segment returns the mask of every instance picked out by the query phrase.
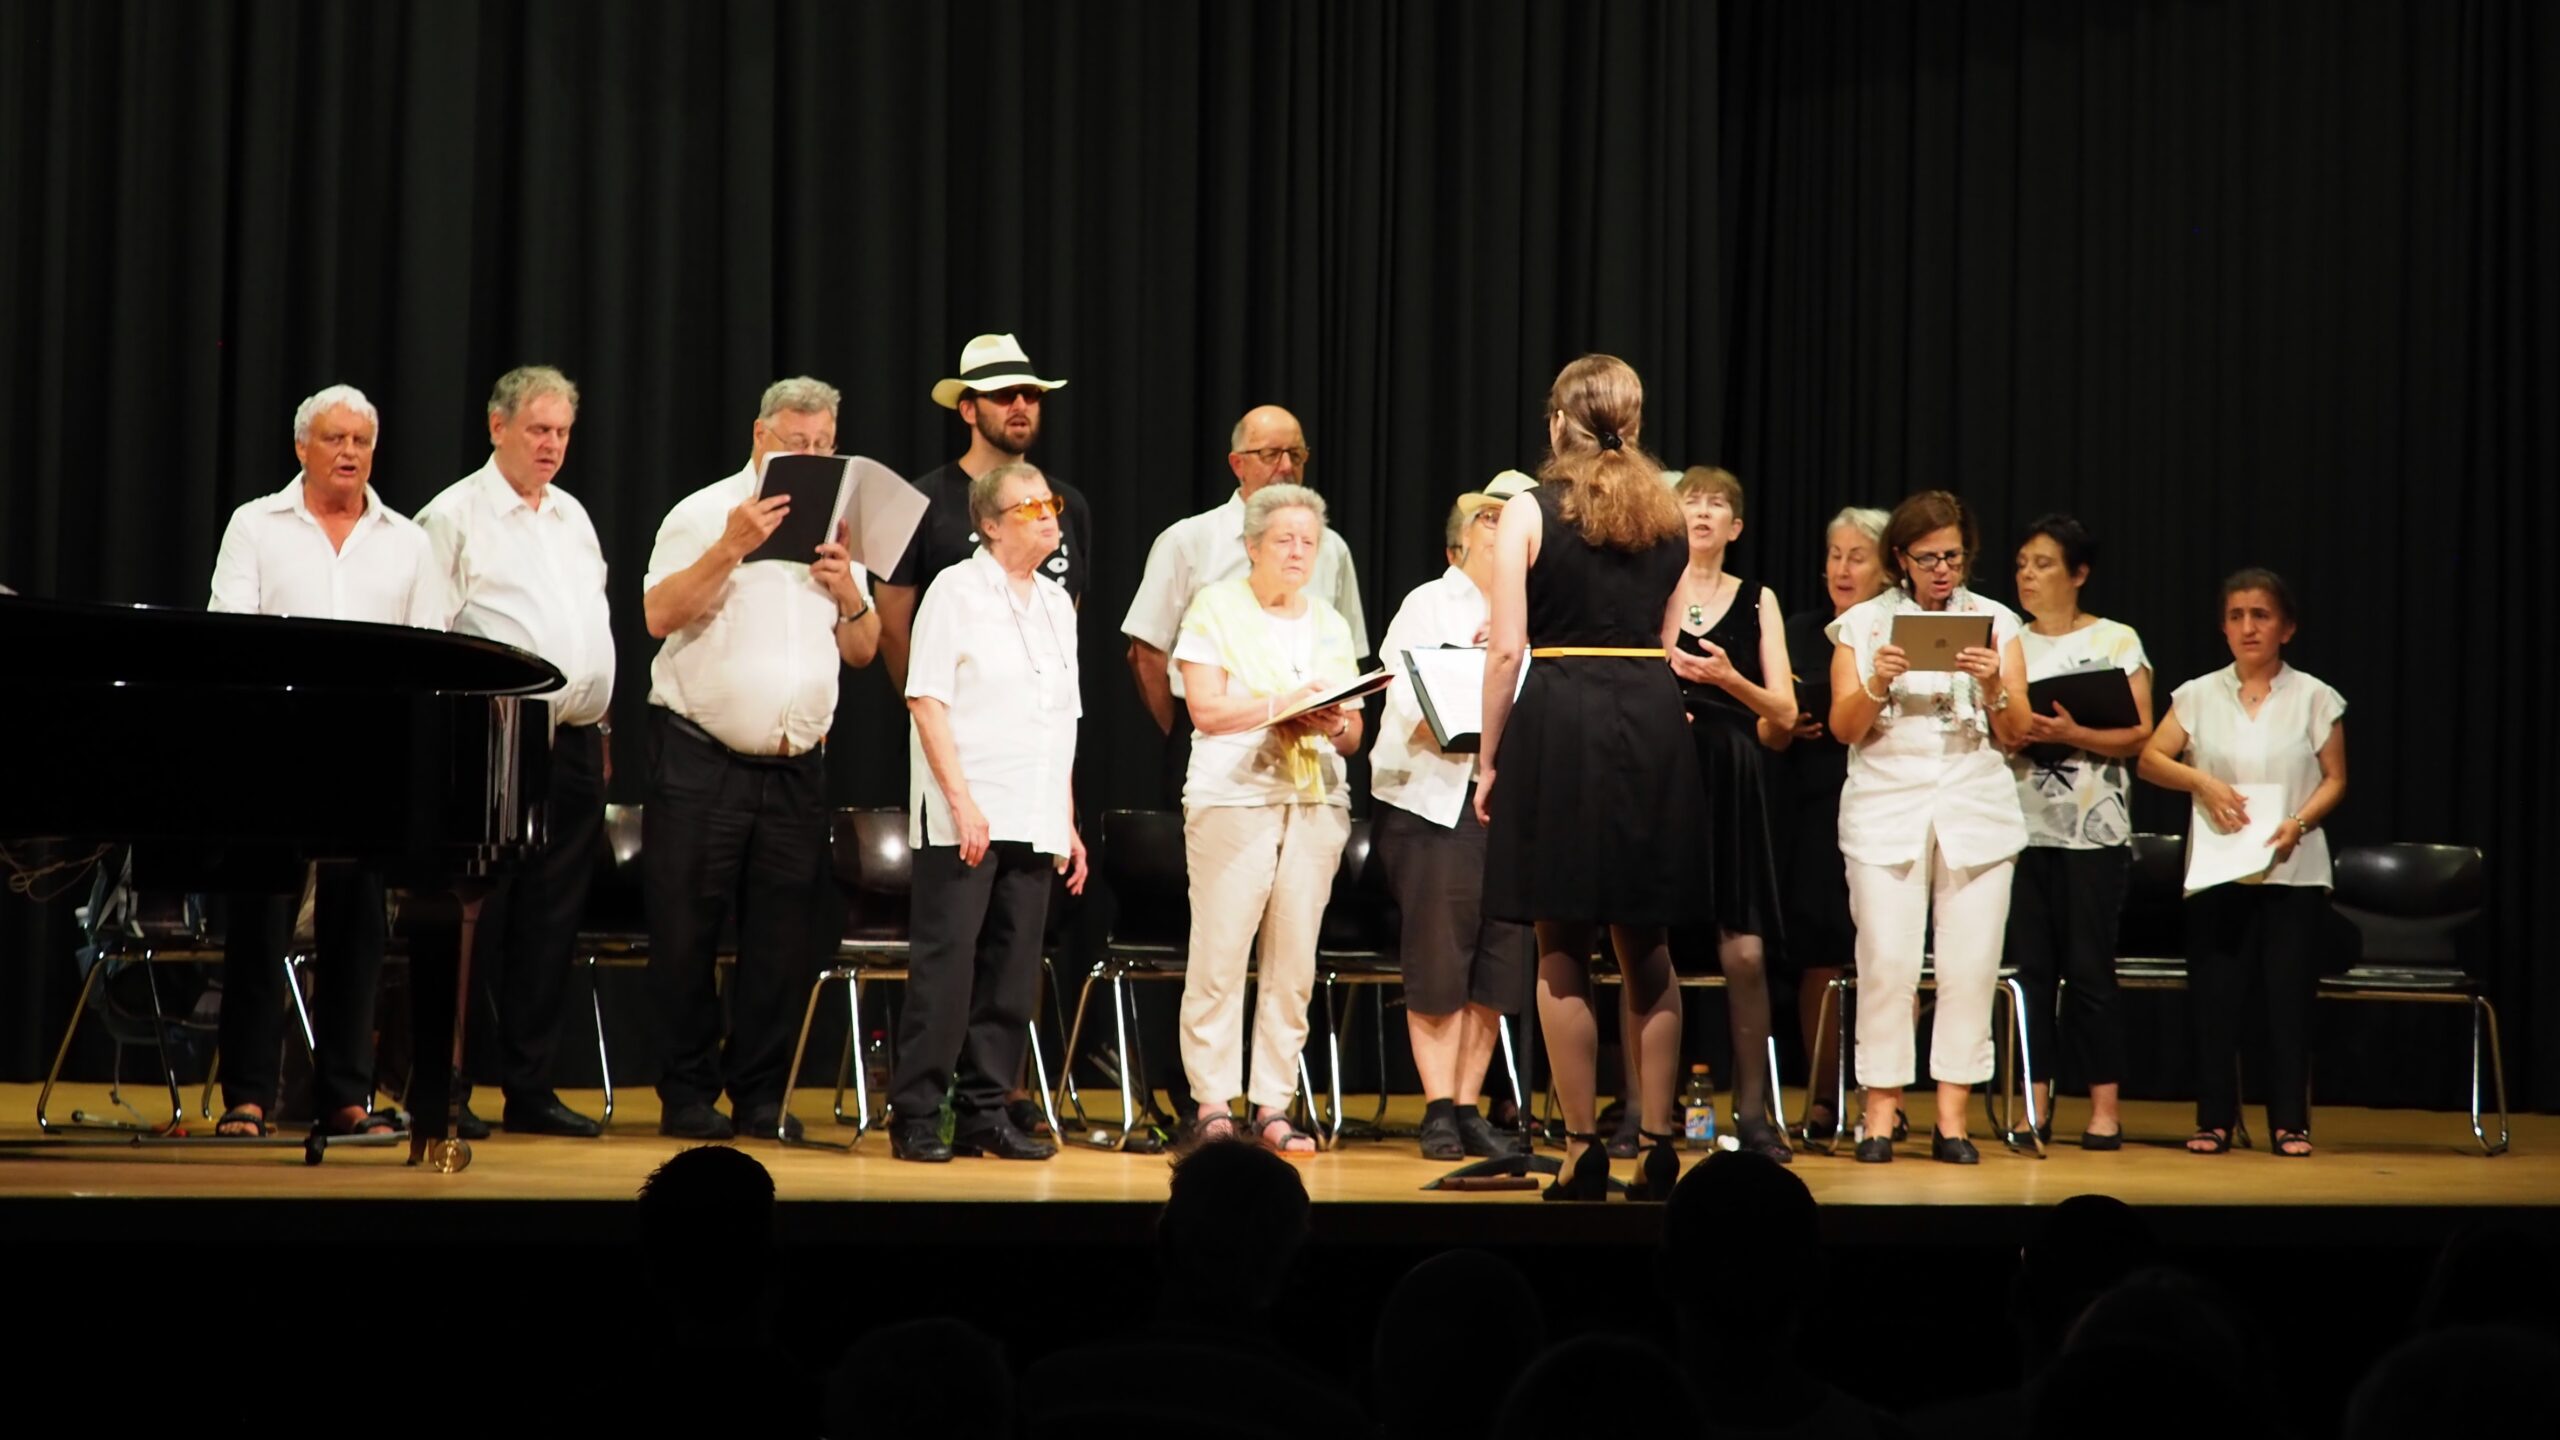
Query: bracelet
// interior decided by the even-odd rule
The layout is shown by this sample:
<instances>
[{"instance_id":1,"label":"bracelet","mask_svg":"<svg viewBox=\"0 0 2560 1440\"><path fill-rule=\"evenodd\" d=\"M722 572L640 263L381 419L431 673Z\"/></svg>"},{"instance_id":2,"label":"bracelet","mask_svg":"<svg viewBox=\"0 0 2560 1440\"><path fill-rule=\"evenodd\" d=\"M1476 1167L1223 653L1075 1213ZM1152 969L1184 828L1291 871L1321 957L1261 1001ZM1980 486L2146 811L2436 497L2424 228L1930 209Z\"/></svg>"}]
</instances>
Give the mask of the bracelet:
<instances>
[{"instance_id":1,"label":"bracelet","mask_svg":"<svg viewBox=\"0 0 2560 1440\"><path fill-rule=\"evenodd\" d=\"M2298 812L2288 816L2299 828L2299 834L2308 835L2316 828L2315 822L2309 821Z\"/></svg>"},{"instance_id":2,"label":"bracelet","mask_svg":"<svg viewBox=\"0 0 2560 1440\"><path fill-rule=\"evenodd\" d=\"M1862 683L1861 691L1871 702L1881 705L1887 703L1890 699L1891 692L1889 683L1885 694L1880 695L1873 692L1866 684Z\"/></svg>"},{"instance_id":3,"label":"bracelet","mask_svg":"<svg viewBox=\"0 0 2560 1440\"><path fill-rule=\"evenodd\" d=\"M857 622L871 612L872 606L867 603L861 609L849 614L839 614L838 625Z\"/></svg>"}]
</instances>

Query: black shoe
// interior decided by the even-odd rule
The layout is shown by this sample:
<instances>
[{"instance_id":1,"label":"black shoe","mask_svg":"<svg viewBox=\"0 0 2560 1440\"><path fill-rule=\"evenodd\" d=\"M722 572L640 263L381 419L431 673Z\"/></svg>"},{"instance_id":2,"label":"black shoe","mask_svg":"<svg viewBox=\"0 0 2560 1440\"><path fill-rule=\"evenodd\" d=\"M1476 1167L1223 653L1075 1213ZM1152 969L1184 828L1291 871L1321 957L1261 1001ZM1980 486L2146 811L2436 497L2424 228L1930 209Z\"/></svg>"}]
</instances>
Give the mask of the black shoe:
<instances>
[{"instance_id":1,"label":"black shoe","mask_svg":"<svg viewBox=\"0 0 2560 1440\"><path fill-rule=\"evenodd\" d=\"M946 1155L981 1156L1006 1160L1045 1161L1057 1154L1057 1146L1051 1141L1024 1134L1005 1116L1000 1114L990 1121L973 1121L956 1128L954 1137L945 1151Z\"/></svg>"},{"instance_id":2,"label":"black shoe","mask_svg":"<svg viewBox=\"0 0 2560 1440\"><path fill-rule=\"evenodd\" d=\"M937 1118L927 1118L913 1121L893 1120L889 1127L892 1156L898 1160L928 1163L948 1163L953 1157L953 1149L940 1138Z\"/></svg>"},{"instance_id":3,"label":"black shoe","mask_svg":"<svg viewBox=\"0 0 2560 1440\"><path fill-rule=\"evenodd\" d=\"M666 1136L708 1141L720 1141L734 1139L737 1132L729 1119L708 1102L690 1102L667 1107L663 1112L659 1125L659 1133Z\"/></svg>"},{"instance_id":4,"label":"black shoe","mask_svg":"<svg viewBox=\"0 0 2560 1440\"><path fill-rule=\"evenodd\" d=\"M453 1133L457 1138L467 1141L479 1141L488 1139L492 1132L488 1122L473 1112L466 1100L457 1107L457 1114L453 1124Z\"/></svg>"},{"instance_id":5,"label":"black shoe","mask_svg":"<svg viewBox=\"0 0 2560 1440\"><path fill-rule=\"evenodd\" d=\"M1857 1142L1854 1155L1858 1163L1875 1164L1890 1163L1895 1159L1892 1139L1885 1137L1870 1137Z\"/></svg>"},{"instance_id":6,"label":"black shoe","mask_svg":"<svg viewBox=\"0 0 2560 1440\"><path fill-rule=\"evenodd\" d=\"M777 1105L757 1109L740 1116L735 1127L738 1138L757 1140L777 1140L777 1126L781 1131L781 1140L794 1143L804 1138L804 1128L798 1117L783 1113Z\"/></svg>"},{"instance_id":7,"label":"black shoe","mask_svg":"<svg viewBox=\"0 0 2560 1440\"><path fill-rule=\"evenodd\" d=\"M1473 1106L1457 1110L1455 1120L1464 1155L1468 1157L1506 1158L1519 1154L1522 1147L1518 1136L1498 1128Z\"/></svg>"},{"instance_id":8,"label":"black shoe","mask_svg":"<svg viewBox=\"0 0 2560 1440\"><path fill-rule=\"evenodd\" d=\"M1047 1114L1039 1099L1027 1096L1008 1102L1004 1113L1018 1131L1029 1137L1042 1140L1055 1140L1055 1132L1049 1123Z\"/></svg>"},{"instance_id":9,"label":"black shoe","mask_svg":"<svg viewBox=\"0 0 2560 1440\"><path fill-rule=\"evenodd\" d=\"M1782 1165L1791 1164L1794 1156L1782 1130L1766 1121L1741 1122L1736 1131L1741 1150L1760 1155Z\"/></svg>"},{"instance_id":10,"label":"black shoe","mask_svg":"<svg viewBox=\"0 0 2560 1440\"><path fill-rule=\"evenodd\" d=\"M1974 1165L1980 1162L1979 1152L1968 1137L1962 1135L1950 1136L1933 1130L1932 1159L1940 1162L1963 1165Z\"/></svg>"},{"instance_id":11,"label":"black shoe","mask_svg":"<svg viewBox=\"0 0 2560 1440\"><path fill-rule=\"evenodd\" d=\"M1542 1202L1603 1202L1607 1198L1610 1182L1608 1156L1598 1134L1566 1133L1567 1142L1579 1142L1585 1145L1570 1171L1561 1172L1541 1193Z\"/></svg>"},{"instance_id":12,"label":"black shoe","mask_svg":"<svg viewBox=\"0 0 2560 1440\"><path fill-rule=\"evenodd\" d=\"M1910 1132L1907 1120L1907 1112L1898 1109L1891 1137L1892 1141L1897 1144L1908 1140Z\"/></svg>"},{"instance_id":13,"label":"black shoe","mask_svg":"<svg viewBox=\"0 0 2560 1440\"><path fill-rule=\"evenodd\" d=\"M538 1097L506 1101L501 1121L509 1133L542 1135L575 1138L592 1138L601 1134L601 1127L596 1121L569 1108L554 1093Z\"/></svg>"},{"instance_id":14,"label":"black shoe","mask_svg":"<svg viewBox=\"0 0 2560 1440\"><path fill-rule=\"evenodd\" d=\"M2080 1147L2085 1151L2118 1151L2123 1147L2124 1137L2120 1128L2117 1132L2103 1133L2085 1130L2080 1138Z\"/></svg>"},{"instance_id":15,"label":"black shoe","mask_svg":"<svg viewBox=\"0 0 2560 1440\"><path fill-rule=\"evenodd\" d=\"M1418 1136L1421 1156L1432 1161L1450 1161L1464 1159L1468 1152L1454 1114L1427 1112L1420 1125Z\"/></svg>"},{"instance_id":16,"label":"black shoe","mask_svg":"<svg viewBox=\"0 0 2560 1440\"><path fill-rule=\"evenodd\" d=\"M1629 1199L1662 1204L1668 1201L1680 1174L1680 1159L1677 1147L1681 1137L1678 1133L1659 1133L1639 1130L1642 1139L1652 1142L1644 1153L1637 1182L1629 1186Z\"/></svg>"}]
</instances>

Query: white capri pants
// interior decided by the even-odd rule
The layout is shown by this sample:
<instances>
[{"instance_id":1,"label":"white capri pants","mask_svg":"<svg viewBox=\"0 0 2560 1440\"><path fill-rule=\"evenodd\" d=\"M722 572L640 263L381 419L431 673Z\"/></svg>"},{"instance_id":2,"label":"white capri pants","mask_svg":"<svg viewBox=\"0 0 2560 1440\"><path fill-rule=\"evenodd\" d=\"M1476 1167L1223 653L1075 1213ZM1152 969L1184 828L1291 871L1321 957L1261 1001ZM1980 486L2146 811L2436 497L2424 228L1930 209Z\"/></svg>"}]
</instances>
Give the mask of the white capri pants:
<instances>
[{"instance_id":1,"label":"white capri pants","mask_svg":"<svg viewBox=\"0 0 2560 1440\"><path fill-rule=\"evenodd\" d=\"M1858 997L1856 1073L1861 1086L1902 1089L1914 1080L1915 1050L1912 1011L1934 900L1936 992L1930 1071L1935 1082L1971 1085L1992 1079L1995 1065L1991 1015L2010 899L2015 856L1973 867L1956 867L1945 861L1932 826L1917 860L1898 866L1845 860L1856 937Z\"/></svg>"},{"instance_id":2,"label":"white capri pants","mask_svg":"<svg viewBox=\"0 0 2560 1440\"><path fill-rule=\"evenodd\" d=\"M1320 924L1351 825L1347 807L1294 803L1262 806L1203 807L1186 812L1185 833L1192 928L1178 1025L1182 1058L1196 1102L1220 1105L1241 1092L1257 1107L1285 1110L1295 1093L1297 1062L1306 1040ZM1246 978L1258 931L1260 940L1250 1086L1244 1072L1243 1042Z\"/></svg>"}]
</instances>

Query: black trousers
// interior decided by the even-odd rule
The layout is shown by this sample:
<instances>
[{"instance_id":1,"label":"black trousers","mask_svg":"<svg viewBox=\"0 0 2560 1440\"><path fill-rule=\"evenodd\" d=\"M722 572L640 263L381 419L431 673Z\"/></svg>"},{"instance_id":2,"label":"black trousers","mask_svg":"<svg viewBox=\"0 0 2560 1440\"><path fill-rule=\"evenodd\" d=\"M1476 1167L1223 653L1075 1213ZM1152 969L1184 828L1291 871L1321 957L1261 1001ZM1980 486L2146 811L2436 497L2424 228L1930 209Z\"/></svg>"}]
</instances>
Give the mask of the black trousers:
<instances>
[{"instance_id":1,"label":"black trousers","mask_svg":"<svg viewBox=\"0 0 2560 1440\"><path fill-rule=\"evenodd\" d=\"M823 750L794 757L750 757L730 751L663 707L651 707L656 742L643 815L643 871L650 942L649 973L664 1044L659 1094L666 1106L714 1102L725 1088L735 1110L748 1114L779 1105L801 1005L841 926L824 923L832 895ZM723 924L735 920L738 962L730 994L730 1031L724 1050L715 966Z\"/></svg>"},{"instance_id":2,"label":"black trousers","mask_svg":"<svg viewBox=\"0 0 2560 1440\"><path fill-rule=\"evenodd\" d=\"M374 1083L376 993L386 942L385 891L381 875L350 864L322 864L316 882L313 992L310 1013L314 1044L313 1104L317 1114L368 1102ZM224 988L219 1024L225 1107L255 1104L272 1116L278 1101L286 998L282 961L290 943L299 896L248 893L231 895L222 969Z\"/></svg>"},{"instance_id":3,"label":"black trousers","mask_svg":"<svg viewBox=\"0 0 2560 1440\"><path fill-rule=\"evenodd\" d=\"M975 868L961 862L958 846L929 845L914 849L909 972L890 1099L896 1119L916 1120L934 1117L949 1086L958 1134L999 1116L1025 1056L1028 1028L1038 1003L1041 951L1054 871L1053 860L1019 841L994 844Z\"/></svg>"},{"instance_id":4,"label":"black trousers","mask_svg":"<svg viewBox=\"0 0 2560 1440\"><path fill-rule=\"evenodd\" d=\"M2318 945L2328 902L2327 891L2312 886L2225 884L2186 899L2185 925L2196 1050L2197 1125L2202 1129L2234 1126L2240 1109L2236 1071L2244 1016L2255 1009L2264 1018L2266 1103L2271 1127L2284 1130L2308 1130L2309 1032L2319 965Z\"/></svg>"},{"instance_id":5,"label":"black trousers","mask_svg":"<svg viewBox=\"0 0 2560 1440\"><path fill-rule=\"evenodd\" d=\"M2005 963L2017 970L2027 998L2025 1017L2030 1081L2050 1081L2056 1065L2057 994L2060 998L2059 1032L2080 1078L2090 1085L2120 1083L2126 1067L2124 1028L2117 1002L2115 951L2129 871L2129 849L2121 846L2093 849L2029 846L2017 856L2005 942Z\"/></svg>"},{"instance_id":6,"label":"black trousers","mask_svg":"<svg viewBox=\"0 0 2560 1440\"><path fill-rule=\"evenodd\" d=\"M552 1095L554 1054L576 958L575 947L589 888L601 860L605 792L602 731L592 725L559 728L552 745L546 843L522 868L500 880L484 902L476 929L472 971L474 1019L467 1032L469 1079L500 1084L509 1099L538 1100Z\"/></svg>"}]
</instances>

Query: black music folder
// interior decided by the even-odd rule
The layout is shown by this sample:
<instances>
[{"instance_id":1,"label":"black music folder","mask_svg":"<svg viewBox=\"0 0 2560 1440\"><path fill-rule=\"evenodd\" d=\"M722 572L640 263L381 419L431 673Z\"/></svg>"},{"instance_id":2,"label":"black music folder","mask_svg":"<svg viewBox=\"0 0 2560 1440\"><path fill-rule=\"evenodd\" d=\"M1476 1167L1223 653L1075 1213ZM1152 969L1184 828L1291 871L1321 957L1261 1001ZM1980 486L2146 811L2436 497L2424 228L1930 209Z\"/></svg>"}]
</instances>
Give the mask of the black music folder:
<instances>
[{"instance_id":1,"label":"black music folder","mask_svg":"<svg viewBox=\"0 0 2560 1440\"><path fill-rule=\"evenodd\" d=\"M2109 663L2030 682L2028 689L2028 706L2033 713L2053 716L2058 702L2081 727L2094 730L2128 729L2141 723L2127 672ZM2038 744L2027 747L2026 753L2035 760L2051 763L2068 757L2071 747L2055 744Z\"/></svg>"},{"instance_id":2,"label":"black music folder","mask_svg":"<svg viewBox=\"0 0 2560 1440\"><path fill-rule=\"evenodd\" d=\"M889 468L865 457L778 453L768 457L758 492L759 499L787 493L792 502L780 525L742 563L767 561L814 562L818 545L835 536L840 525L850 529L846 543L852 559L876 576L893 570L929 503L924 495Z\"/></svg>"}]
</instances>

